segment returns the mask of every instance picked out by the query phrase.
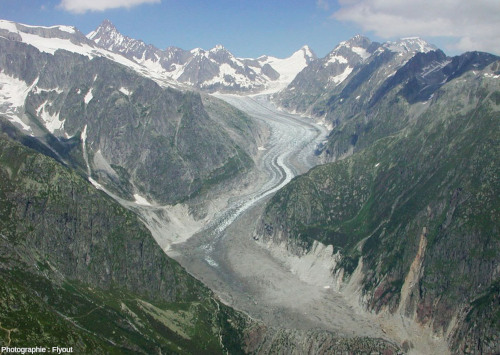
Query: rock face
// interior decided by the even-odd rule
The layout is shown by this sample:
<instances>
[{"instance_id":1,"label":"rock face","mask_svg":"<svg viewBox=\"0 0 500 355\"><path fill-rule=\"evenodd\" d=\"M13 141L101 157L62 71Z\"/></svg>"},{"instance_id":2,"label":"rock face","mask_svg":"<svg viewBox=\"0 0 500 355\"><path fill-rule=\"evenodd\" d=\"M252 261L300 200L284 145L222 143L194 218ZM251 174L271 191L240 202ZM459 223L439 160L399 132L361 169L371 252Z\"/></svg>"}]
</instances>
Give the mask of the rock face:
<instances>
[{"instance_id":1,"label":"rock face","mask_svg":"<svg viewBox=\"0 0 500 355\"><path fill-rule=\"evenodd\" d=\"M400 65L393 74L380 80L399 55L387 50L387 45L371 54L373 58L359 65L341 85L323 94L323 114L327 120L335 118L335 127L321 151L327 159L338 161L312 169L309 173L295 179L273 197L267 206L259 228L260 237L281 243L285 240L298 254L311 248L316 240L333 247L342 256L331 276L342 278L341 292L346 289L355 270L361 281L362 291L359 302L368 310L400 314L432 329L436 336L446 337L451 351L459 353L498 353L500 343L498 290L500 257L499 223L500 219L499 184L499 133L500 63L498 57L475 52L448 59L441 51L419 52ZM319 101L314 101L309 111L319 110Z\"/></svg>"},{"instance_id":2,"label":"rock face","mask_svg":"<svg viewBox=\"0 0 500 355\"><path fill-rule=\"evenodd\" d=\"M256 150L257 127L246 115L223 104L212 104L210 113L206 110L200 94L159 87L157 83L113 61L100 57L90 58L61 50L49 54L17 41L0 38L0 77L5 83L2 89L6 98L2 111L11 121L24 127L26 131L46 141L81 140L82 146L73 147L75 153L67 163L78 162L83 170L87 170L83 157L88 156L88 170L93 178L121 196L130 200L135 193L163 204L174 204L201 193L207 189L247 171L254 163L250 157Z\"/></svg>"}]
</instances>

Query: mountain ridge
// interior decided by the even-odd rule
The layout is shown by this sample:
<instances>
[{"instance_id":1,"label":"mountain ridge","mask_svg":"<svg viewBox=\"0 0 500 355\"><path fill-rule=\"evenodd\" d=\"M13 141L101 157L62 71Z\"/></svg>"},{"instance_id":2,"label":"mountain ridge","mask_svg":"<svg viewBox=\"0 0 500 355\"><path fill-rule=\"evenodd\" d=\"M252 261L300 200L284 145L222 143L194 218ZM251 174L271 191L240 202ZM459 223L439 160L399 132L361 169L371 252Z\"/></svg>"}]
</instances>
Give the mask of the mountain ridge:
<instances>
[{"instance_id":1,"label":"mountain ridge","mask_svg":"<svg viewBox=\"0 0 500 355\"><path fill-rule=\"evenodd\" d=\"M316 117L322 117L326 115L327 108L331 103L332 93L342 90L345 85L352 86L357 80L345 81L350 76L358 75L358 71L377 70L376 67L391 68L391 72L383 73L388 76L418 53L426 53L438 48L417 37L408 38L393 42L377 43L361 35L357 35L348 40L340 42L337 46L324 57L316 60L297 74L295 78L285 89L273 94L273 101L279 106L288 111L304 113ZM364 81L363 74L359 80ZM377 86L376 82L371 86ZM328 117L324 118L328 122Z\"/></svg>"},{"instance_id":2,"label":"mountain ridge","mask_svg":"<svg viewBox=\"0 0 500 355\"><path fill-rule=\"evenodd\" d=\"M102 24L95 30L89 33L87 37L99 45L111 51L118 52L139 63L149 67L155 67L159 66L164 69L169 77L180 82L205 91L236 92L256 92L264 90L268 86L281 88L291 80L293 76L316 56L308 47L304 46L289 57L284 59L262 56L256 59L248 58L237 58L220 44L209 50L198 48L190 50L185 50L175 47L168 47L163 51L151 45L147 45L142 41L122 35L109 20L104 20ZM302 62L298 63L295 57L302 52ZM282 79L278 85L272 85L281 75ZM286 65L288 61L294 64Z\"/></svg>"}]
</instances>

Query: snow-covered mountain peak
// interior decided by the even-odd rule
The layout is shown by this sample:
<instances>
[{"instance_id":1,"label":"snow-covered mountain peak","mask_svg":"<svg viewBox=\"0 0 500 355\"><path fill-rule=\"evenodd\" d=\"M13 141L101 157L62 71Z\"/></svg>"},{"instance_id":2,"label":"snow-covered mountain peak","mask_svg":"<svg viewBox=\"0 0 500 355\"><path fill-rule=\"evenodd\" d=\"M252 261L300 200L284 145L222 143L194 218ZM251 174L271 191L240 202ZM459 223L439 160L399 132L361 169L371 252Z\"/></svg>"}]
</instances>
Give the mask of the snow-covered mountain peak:
<instances>
[{"instance_id":1,"label":"snow-covered mountain peak","mask_svg":"<svg viewBox=\"0 0 500 355\"><path fill-rule=\"evenodd\" d=\"M118 32L118 31L114 25L110 20L106 19L101 22L101 23L96 29L87 35L88 37L92 39L93 38L92 34L98 33L100 32L101 33Z\"/></svg>"},{"instance_id":2,"label":"snow-covered mountain peak","mask_svg":"<svg viewBox=\"0 0 500 355\"><path fill-rule=\"evenodd\" d=\"M368 38L358 34L359 35L356 35L350 39L344 42L344 45L348 47L361 47L366 48L370 46L372 42Z\"/></svg>"},{"instance_id":3,"label":"snow-covered mountain peak","mask_svg":"<svg viewBox=\"0 0 500 355\"><path fill-rule=\"evenodd\" d=\"M304 45L300 50L294 53L294 54L300 51L302 51L304 55L304 57L308 58L311 60L316 59L317 57L313 50L307 45Z\"/></svg>"},{"instance_id":4,"label":"snow-covered mountain peak","mask_svg":"<svg viewBox=\"0 0 500 355\"><path fill-rule=\"evenodd\" d=\"M310 48L309 46L305 45L293 53L290 57L283 59L284 60L292 60L292 58L295 58L295 60L299 60L304 61L306 65L310 63L313 60L317 58L315 54Z\"/></svg>"},{"instance_id":5,"label":"snow-covered mountain peak","mask_svg":"<svg viewBox=\"0 0 500 355\"><path fill-rule=\"evenodd\" d=\"M426 53L437 49L437 47L433 45L418 37L406 37L394 42L388 41L383 46L388 49L394 52L402 53L421 52Z\"/></svg>"},{"instance_id":6,"label":"snow-covered mountain peak","mask_svg":"<svg viewBox=\"0 0 500 355\"><path fill-rule=\"evenodd\" d=\"M196 48L195 48L191 50L190 51L191 54L201 56L199 55L203 55L207 52L203 49L198 47Z\"/></svg>"},{"instance_id":7,"label":"snow-covered mountain peak","mask_svg":"<svg viewBox=\"0 0 500 355\"><path fill-rule=\"evenodd\" d=\"M103 37L110 37L112 36L116 38L118 37L123 38L125 37L119 33L119 32L114 25L110 21L106 19L93 31L87 34L87 38L93 40L97 43L99 43Z\"/></svg>"},{"instance_id":8,"label":"snow-covered mountain peak","mask_svg":"<svg viewBox=\"0 0 500 355\"><path fill-rule=\"evenodd\" d=\"M356 64L365 60L370 57L377 44L375 44L365 37L360 35L357 35L348 40L340 42L325 58L326 59L324 65L327 66L337 63L338 64L349 64L351 67Z\"/></svg>"},{"instance_id":9,"label":"snow-covered mountain peak","mask_svg":"<svg viewBox=\"0 0 500 355\"><path fill-rule=\"evenodd\" d=\"M223 45L219 44L217 44L214 48L210 49L210 52L227 51Z\"/></svg>"},{"instance_id":10,"label":"snow-covered mountain peak","mask_svg":"<svg viewBox=\"0 0 500 355\"><path fill-rule=\"evenodd\" d=\"M295 77L295 76L311 62L317 58L314 52L306 44L290 56L284 59L264 55L253 61L260 64L263 70L267 70L272 75L274 71L275 77L265 74L273 80L267 84L267 90L264 92L274 92L284 89Z\"/></svg>"},{"instance_id":11,"label":"snow-covered mountain peak","mask_svg":"<svg viewBox=\"0 0 500 355\"><path fill-rule=\"evenodd\" d=\"M51 26L33 26L14 22L6 20L0 20L0 31L6 34L10 33L10 36L17 36L17 40L26 42L35 41L35 37L38 37L46 39L53 38L69 40L70 39L74 42L85 42L85 37L79 30L72 26L61 25ZM41 38L39 41L43 41Z\"/></svg>"},{"instance_id":12,"label":"snow-covered mountain peak","mask_svg":"<svg viewBox=\"0 0 500 355\"><path fill-rule=\"evenodd\" d=\"M112 23L108 20L104 20L98 27L97 29L87 34L87 38L102 46L102 47L112 51L128 52L133 48L145 47L146 46L142 41L136 40L126 36L122 35Z\"/></svg>"}]
</instances>

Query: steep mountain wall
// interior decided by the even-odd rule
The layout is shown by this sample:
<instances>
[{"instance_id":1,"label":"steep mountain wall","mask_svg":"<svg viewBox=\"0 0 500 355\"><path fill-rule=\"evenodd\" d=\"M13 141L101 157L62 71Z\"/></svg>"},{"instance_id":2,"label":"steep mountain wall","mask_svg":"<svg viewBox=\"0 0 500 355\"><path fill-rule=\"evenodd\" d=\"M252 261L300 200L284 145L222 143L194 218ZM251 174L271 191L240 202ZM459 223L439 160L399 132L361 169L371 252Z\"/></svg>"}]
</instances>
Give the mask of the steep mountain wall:
<instances>
[{"instance_id":1,"label":"steep mountain wall","mask_svg":"<svg viewBox=\"0 0 500 355\"><path fill-rule=\"evenodd\" d=\"M77 174L50 158L35 152L1 135L0 140L0 277L2 284L0 295L1 344L12 346L72 346L74 351L80 353L220 353L227 351L238 353L245 347L243 330L249 320L220 303L204 286L185 272L177 263L167 257L135 215L92 186Z\"/></svg>"},{"instance_id":2,"label":"steep mountain wall","mask_svg":"<svg viewBox=\"0 0 500 355\"><path fill-rule=\"evenodd\" d=\"M93 178L129 200L137 193L160 203L174 204L196 195L211 187L247 171L254 164L249 156L256 152L256 142L253 138L258 129L248 116L221 104L211 104L210 114L206 110L200 94L165 88L127 68L105 58L97 57L92 59L65 51L56 51L53 55L40 52L35 48L19 42L0 38L0 66L5 79L25 87L19 94L17 108L8 110L19 120L23 120L31 132L50 140L64 140L70 137L80 138L84 141Z\"/></svg>"},{"instance_id":3,"label":"steep mountain wall","mask_svg":"<svg viewBox=\"0 0 500 355\"><path fill-rule=\"evenodd\" d=\"M499 276L500 249L499 226L500 215L498 174L499 170L499 64L486 55L469 65L469 69L457 71L424 102L412 102L407 89L412 79L403 80L384 93L373 106L364 123L364 145L348 158L313 169L303 176L297 178L274 196L267 206L258 231L260 237L277 242L287 242L289 249L300 255L310 250L315 240L334 246L333 253L339 252L331 276L340 279L340 290L347 290L355 272L362 285L360 301L366 309L378 312L398 313L421 324L431 327L436 334L446 337L452 351L498 353L499 336L498 323L499 305L496 293ZM351 137L340 133L348 124L331 133L329 144L353 144ZM488 58L490 65L482 65L484 57ZM361 124L354 116L352 124ZM384 125L391 129L379 130Z\"/></svg>"}]
</instances>

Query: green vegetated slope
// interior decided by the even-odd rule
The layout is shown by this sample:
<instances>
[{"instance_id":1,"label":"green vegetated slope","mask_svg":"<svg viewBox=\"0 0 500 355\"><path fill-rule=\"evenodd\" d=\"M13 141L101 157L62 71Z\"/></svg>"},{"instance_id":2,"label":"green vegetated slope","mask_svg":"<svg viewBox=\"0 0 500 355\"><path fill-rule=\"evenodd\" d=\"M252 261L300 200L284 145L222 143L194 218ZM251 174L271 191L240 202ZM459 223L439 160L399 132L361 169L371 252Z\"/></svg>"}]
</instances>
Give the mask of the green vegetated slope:
<instances>
[{"instance_id":1,"label":"green vegetated slope","mask_svg":"<svg viewBox=\"0 0 500 355\"><path fill-rule=\"evenodd\" d=\"M167 257L135 215L122 207L75 173L54 160L25 147L1 134L0 142L0 343L4 346L72 346L76 353L206 353L241 352L243 347L243 332L247 319L219 302L208 289L188 274L174 261Z\"/></svg>"},{"instance_id":2,"label":"green vegetated slope","mask_svg":"<svg viewBox=\"0 0 500 355\"><path fill-rule=\"evenodd\" d=\"M288 240L289 244L307 250L314 240L333 245L344 256L336 268L344 268L346 281L362 259L363 283L366 305L369 309L396 312L400 304L405 314L433 327L436 332L447 334L452 350L459 352L500 352L500 301L498 292L500 255L500 83L498 79L499 66L497 61L482 72L469 71L440 88L430 101L411 104L400 94L388 93L371 112L372 127L399 119L393 112L403 112L407 117L407 125L393 134L380 137L380 130L373 130L378 137L373 143L348 158L312 169L309 173L295 179L272 198L263 217L260 232L269 238ZM410 268L416 277L410 280ZM371 132L368 128L365 133L368 137Z\"/></svg>"}]
</instances>

